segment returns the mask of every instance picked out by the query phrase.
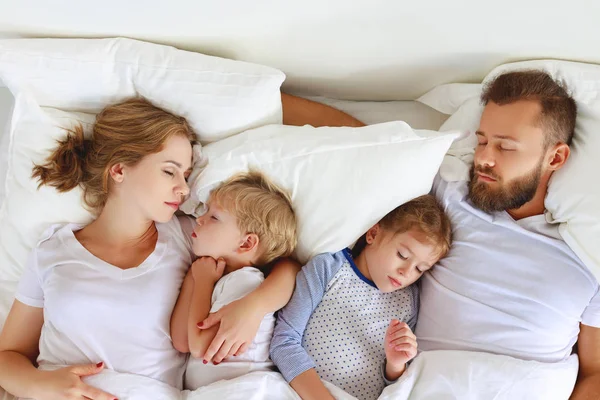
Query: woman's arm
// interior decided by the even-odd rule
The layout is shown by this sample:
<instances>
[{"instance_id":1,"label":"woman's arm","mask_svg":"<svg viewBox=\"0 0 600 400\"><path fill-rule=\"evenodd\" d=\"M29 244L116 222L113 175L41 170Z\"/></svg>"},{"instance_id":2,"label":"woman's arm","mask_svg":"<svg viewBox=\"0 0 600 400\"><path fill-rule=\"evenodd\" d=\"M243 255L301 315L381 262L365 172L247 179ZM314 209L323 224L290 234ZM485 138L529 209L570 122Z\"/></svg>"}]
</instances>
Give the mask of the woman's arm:
<instances>
[{"instance_id":1,"label":"woman's arm","mask_svg":"<svg viewBox=\"0 0 600 400\"><path fill-rule=\"evenodd\" d=\"M32 397L32 383L38 379L39 374L37 369L34 365L39 352L38 348L43 322L43 309L28 306L16 300L11 309L0 337L0 386L17 397Z\"/></svg>"},{"instance_id":2,"label":"woman's arm","mask_svg":"<svg viewBox=\"0 0 600 400\"><path fill-rule=\"evenodd\" d=\"M0 337L0 386L18 398L48 399L88 398L98 400L113 400L114 396L82 383L81 377L98 373L103 369L103 364L97 365L86 365L63 368L55 371L39 371L34 365L39 352L38 348L43 322L43 308L27 306L15 299Z\"/></svg>"},{"instance_id":3,"label":"woman's arm","mask_svg":"<svg viewBox=\"0 0 600 400\"><path fill-rule=\"evenodd\" d=\"M335 126L360 127L365 126L365 124L351 116L341 111L329 106L302 98L283 93L281 94L283 113L283 124L296 126L311 125L315 127L328 126Z\"/></svg>"},{"instance_id":4,"label":"woman's arm","mask_svg":"<svg viewBox=\"0 0 600 400\"><path fill-rule=\"evenodd\" d=\"M218 363L228 356L243 353L256 335L260 324L265 315L278 310L287 304L294 290L296 275L300 269L300 265L292 259L283 259L274 266L272 271L258 288L248 295L225 306L198 324L199 329L206 330L220 323L219 331L208 348L204 356L205 360Z\"/></svg>"}]
</instances>

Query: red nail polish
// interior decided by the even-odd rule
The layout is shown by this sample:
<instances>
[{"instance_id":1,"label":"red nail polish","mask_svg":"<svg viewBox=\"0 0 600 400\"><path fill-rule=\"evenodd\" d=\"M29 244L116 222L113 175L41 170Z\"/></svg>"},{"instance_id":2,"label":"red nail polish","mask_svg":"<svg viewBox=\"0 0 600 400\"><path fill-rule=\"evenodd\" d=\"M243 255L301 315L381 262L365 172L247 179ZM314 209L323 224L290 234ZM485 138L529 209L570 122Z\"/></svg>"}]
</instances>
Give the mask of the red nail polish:
<instances>
[{"instance_id":1,"label":"red nail polish","mask_svg":"<svg viewBox=\"0 0 600 400\"><path fill-rule=\"evenodd\" d=\"M103 366L103 362L100 362L96 364L96 367L99 368Z\"/></svg>"},{"instance_id":2,"label":"red nail polish","mask_svg":"<svg viewBox=\"0 0 600 400\"><path fill-rule=\"evenodd\" d=\"M208 364L208 361L207 360L203 360L203 364Z\"/></svg>"}]
</instances>

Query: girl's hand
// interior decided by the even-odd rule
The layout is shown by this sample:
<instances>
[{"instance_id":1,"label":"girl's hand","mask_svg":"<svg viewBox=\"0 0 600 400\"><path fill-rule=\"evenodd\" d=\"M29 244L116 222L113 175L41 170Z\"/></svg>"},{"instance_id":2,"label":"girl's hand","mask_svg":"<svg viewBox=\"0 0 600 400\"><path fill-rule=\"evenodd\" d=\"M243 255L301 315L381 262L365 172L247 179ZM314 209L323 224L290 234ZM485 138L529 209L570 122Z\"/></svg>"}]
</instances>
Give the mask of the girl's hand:
<instances>
[{"instance_id":1,"label":"girl's hand","mask_svg":"<svg viewBox=\"0 0 600 400\"><path fill-rule=\"evenodd\" d=\"M64 368L53 371L40 371L40 378L37 387L39 388L34 395L35 400L64 400L71 399L112 400L116 400L115 396L109 394L91 386L87 385L82 381L82 377L93 375L100 373L104 366L103 362L98 364L80 365Z\"/></svg>"},{"instance_id":2,"label":"girl's hand","mask_svg":"<svg viewBox=\"0 0 600 400\"><path fill-rule=\"evenodd\" d=\"M237 356L245 352L254 339L258 331L260 325L266 313L262 311L258 305L254 303L253 297L250 295L226 305L216 312L210 315L203 321L198 324L198 328L204 330L208 329L215 325L220 323L219 329L211 344L209 346L204 356L204 360L211 361L218 364L225 358L233 355Z\"/></svg>"},{"instance_id":3,"label":"girl's hand","mask_svg":"<svg viewBox=\"0 0 600 400\"><path fill-rule=\"evenodd\" d=\"M406 323L393 319L390 324L386 332L384 344L387 362L386 367L386 377L390 380L397 380L402 374L406 367L406 363L414 358L417 354L417 342L416 337Z\"/></svg>"}]
</instances>

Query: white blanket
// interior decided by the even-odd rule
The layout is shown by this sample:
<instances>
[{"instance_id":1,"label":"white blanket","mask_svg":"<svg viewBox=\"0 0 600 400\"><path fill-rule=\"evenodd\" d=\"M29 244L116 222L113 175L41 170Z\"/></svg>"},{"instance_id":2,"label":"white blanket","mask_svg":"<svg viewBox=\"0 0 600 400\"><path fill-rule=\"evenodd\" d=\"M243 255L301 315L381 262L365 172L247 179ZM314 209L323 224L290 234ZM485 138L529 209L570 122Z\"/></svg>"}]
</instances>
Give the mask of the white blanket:
<instances>
[{"instance_id":1,"label":"white blanket","mask_svg":"<svg viewBox=\"0 0 600 400\"><path fill-rule=\"evenodd\" d=\"M536 400L567 400L572 392L578 373L578 357L573 355L564 362L551 364L521 360L506 356L464 351L432 351L420 353L397 383L386 388L379 399L384 400L404 400L408 399L423 400Z\"/></svg>"},{"instance_id":2,"label":"white blanket","mask_svg":"<svg viewBox=\"0 0 600 400\"><path fill-rule=\"evenodd\" d=\"M300 400L300 398L279 373L258 371L230 380L223 380L193 391L180 391L162 382L149 378L137 375L116 372L104 369L103 373L83 379L86 383L110 393L120 400L254 400ZM327 387L337 400L356 400L355 398L326 382Z\"/></svg>"},{"instance_id":3,"label":"white blanket","mask_svg":"<svg viewBox=\"0 0 600 400\"><path fill-rule=\"evenodd\" d=\"M420 353L397 383L386 388L379 399L384 400L535 400L567 400L572 392L578 374L578 358L574 355L564 362L551 364L521 360L506 356L483 353L458 351L432 351ZM235 379L220 381L194 391L180 391L161 382L141 376L105 370L101 374L85 378L86 383L105 390L121 400L301 400L278 372L253 372ZM337 400L357 400L343 391L325 381L327 387Z\"/></svg>"}]
</instances>

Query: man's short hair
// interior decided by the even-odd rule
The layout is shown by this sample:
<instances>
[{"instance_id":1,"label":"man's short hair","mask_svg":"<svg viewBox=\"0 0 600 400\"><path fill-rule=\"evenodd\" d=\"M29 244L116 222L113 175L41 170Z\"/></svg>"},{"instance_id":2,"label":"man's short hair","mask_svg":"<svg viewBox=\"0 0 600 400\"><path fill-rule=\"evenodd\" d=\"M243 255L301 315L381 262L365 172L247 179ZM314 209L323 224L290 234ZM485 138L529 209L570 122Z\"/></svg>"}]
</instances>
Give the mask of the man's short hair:
<instances>
[{"instance_id":1,"label":"man's short hair","mask_svg":"<svg viewBox=\"0 0 600 400\"><path fill-rule=\"evenodd\" d=\"M576 103L569 93L565 84L555 80L546 72L539 70L528 70L503 73L486 85L481 96L482 103L486 105L491 101L499 105L510 104L522 100L531 100L539 102L542 109L539 121L545 134L544 144L546 148L561 143L571 144L572 138L574 133L577 109Z\"/></svg>"}]
</instances>

